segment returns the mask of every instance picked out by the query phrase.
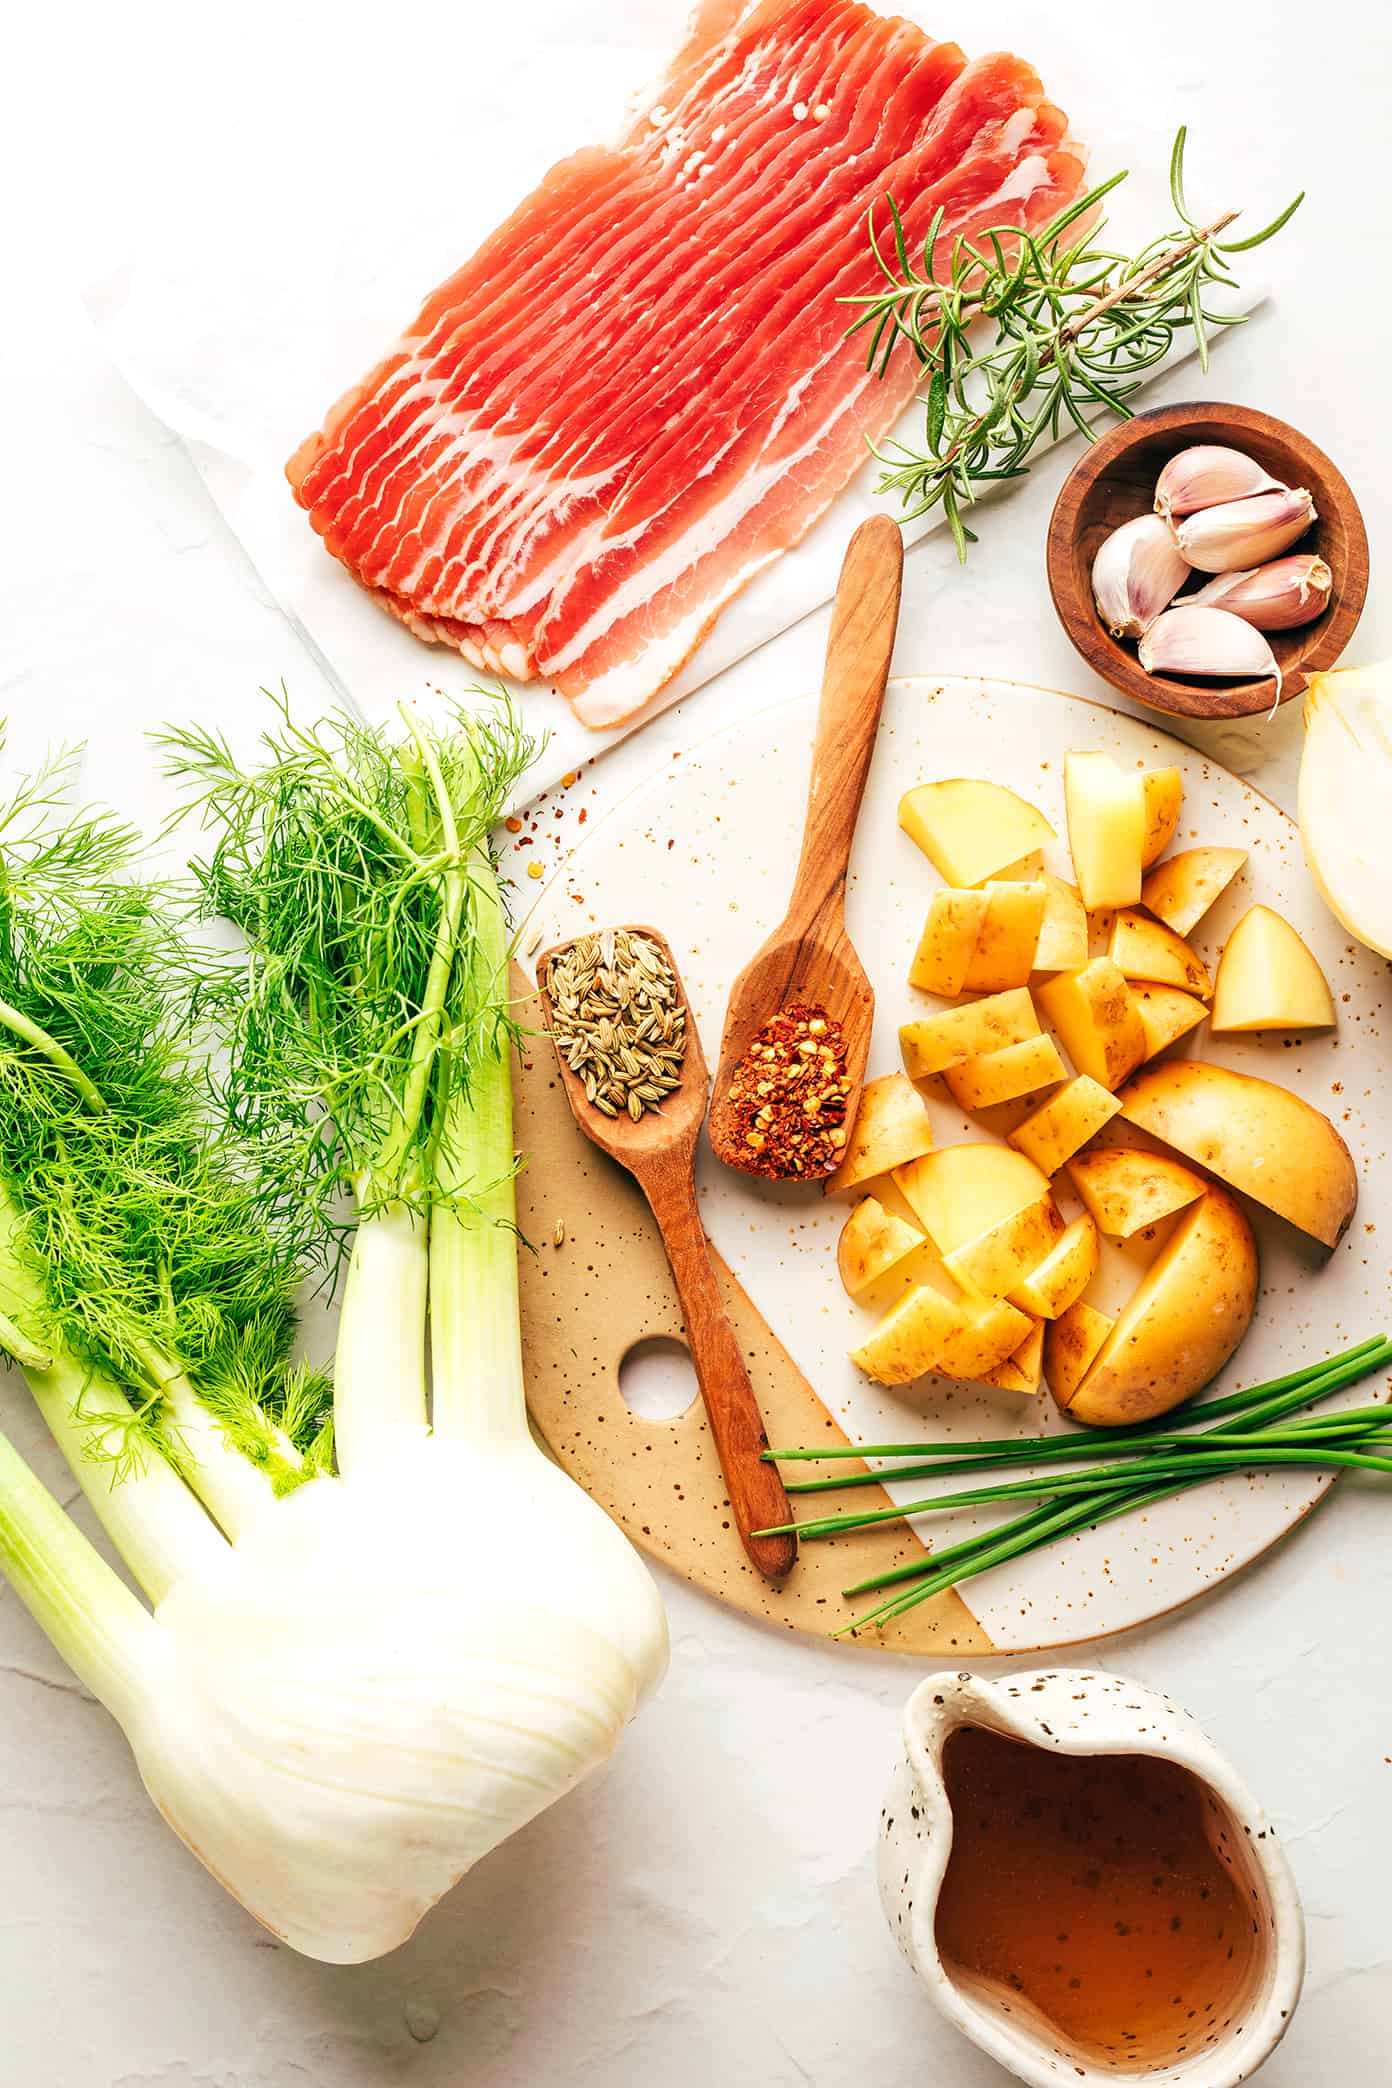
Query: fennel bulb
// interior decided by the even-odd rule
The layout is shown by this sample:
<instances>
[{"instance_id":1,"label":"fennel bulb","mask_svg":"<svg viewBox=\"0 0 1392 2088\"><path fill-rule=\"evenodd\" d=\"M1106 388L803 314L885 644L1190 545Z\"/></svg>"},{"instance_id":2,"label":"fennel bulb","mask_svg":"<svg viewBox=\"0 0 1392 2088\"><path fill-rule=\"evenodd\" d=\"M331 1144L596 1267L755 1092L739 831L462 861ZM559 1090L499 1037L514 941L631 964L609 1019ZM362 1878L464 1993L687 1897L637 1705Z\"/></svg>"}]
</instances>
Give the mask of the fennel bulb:
<instances>
[{"instance_id":1,"label":"fennel bulb","mask_svg":"<svg viewBox=\"0 0 1392 2088\"><path fill-rule=\"evenodd\" d=\"M231 959L188 945L159 893L115 880L129 837L95 820L17 845L15 810L0 815L0 1330L81 1484L151 1605L133 1595L0 1436L0 1566L68 1662L123 1726L152 1799L194 1853L266 1927L308 1956L357 1963L397 1946L466 1869L604 1760L666 1664L665 1620L651 1577L617 1528L535 1445L525 1419L518 1318L505 928L486 836L525 751L510 722L475 730L459 719L455 737L412 734L403 748L349 725L269 739L263 769L245 774L206 736L172 735L172 757L219 837L200 889L249 939ZM352 1234L333 1384L290 1360L291 1287L314 1251L332 1261Z\"/></svg>"},{"instance_id":2,"label":"fennel bulb","mask_svg":"<svg viewBox=\"0 0 1392 2088\"><path fill-rule=\"evenodd\" d=\"M1305 738L1299 780L1298 817L1307 864L1326 905L1357 940L1385 957L1392 957L1392 824L1387 807L1392 791L1392 666L1392 662L1361 669L1339 669L1311 676L1304 705Z\"/></svg>"}]
</instances>

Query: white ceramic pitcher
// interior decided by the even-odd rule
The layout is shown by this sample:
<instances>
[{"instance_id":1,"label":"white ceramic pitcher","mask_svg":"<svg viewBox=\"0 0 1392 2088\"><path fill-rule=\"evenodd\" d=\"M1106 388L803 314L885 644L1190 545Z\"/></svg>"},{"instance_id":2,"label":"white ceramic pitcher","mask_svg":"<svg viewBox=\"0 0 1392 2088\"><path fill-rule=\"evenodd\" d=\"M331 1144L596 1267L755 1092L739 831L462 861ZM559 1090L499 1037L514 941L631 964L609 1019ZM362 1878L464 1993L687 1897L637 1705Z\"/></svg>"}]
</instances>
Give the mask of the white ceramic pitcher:
<instances>
[{"instance_id":1,"label":"white ceramic pitcher","mask_svg":"<svg viewBox=\"0 0 1392 2088\"><path fill-rule=\"evenodd\" d=\"M894 1775L881 1824L879 1872L882 1905L902 1950L948 2019L999 2063L1036 2088L1232 2088L1251 2077L1283 2036L1298 1999L1304 1972L1304 1921L1290 1868L1267 1820L1241 1780L1194 1720L1166 1697L1137 1683L1105 1673L1058 1670L990 1682L964 1672L931 1676L920 1685L905 1708L903 1757ZM1102 2061L1070 2040L1022 1997L943 1962L935 1938L935 1914L952 1842L952 1816L942 1772L943 1747L950 1733L964 1725L985 1727L1034 1746L1072 1755L1145 1754L1175 1762L1195 1775L1212 1795L1212 1833L1226 1833L1235 1880L1249 1893L1258 1927L1256 1954L1243 1989L1219 1999L1212 2019L1191 2026L1187 2054L1134 2067Z\"/></svg>"}]
</instances>

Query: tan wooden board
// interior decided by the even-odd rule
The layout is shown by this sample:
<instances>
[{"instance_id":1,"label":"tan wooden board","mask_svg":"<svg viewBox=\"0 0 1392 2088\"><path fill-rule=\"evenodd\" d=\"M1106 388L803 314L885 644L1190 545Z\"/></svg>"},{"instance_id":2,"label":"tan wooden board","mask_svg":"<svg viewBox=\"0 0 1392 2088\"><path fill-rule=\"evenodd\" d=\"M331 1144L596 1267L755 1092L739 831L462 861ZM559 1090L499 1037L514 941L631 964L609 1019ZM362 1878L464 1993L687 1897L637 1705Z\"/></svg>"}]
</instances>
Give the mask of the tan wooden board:
<instances>
[{"instance_id":1,"label":"tan wooden board","mask_svg":"<svg viewBox=\"0 0 1392 2088\"><path fill-rule=\"evenodd\" d=\"M516 1143L527 1159L518 1183L524 1347L529 1402L534 1422L557 1459L643 1550L726 1604L775 1626L829 1636L869 1603L843 1599L844 1585L924 1553L911 1531L896 1540L872 1531L805 1547L786 1582L772 1585L750 1567L733 1526L710 1430L699 1400L674 1420L652 1421L625 1403L618 1376L625 1357L644 1339L682 1339L681 1312L655 1224L633 1180L584 1138L571 1117L549 1045L538 1039L525 1055L517 1087ZM716 1269L773 1443L845 1445L847 1438L718 1254ZM992 1644L955 1592L917 1606L880 1635L841 1642L934 1657L990 1653ZM865 1505L890 1506L887 1495L867 1487L860 1496ZM520 1012L525 1026L536 1027L530 998Z\"/></svg>"}]
</instances>

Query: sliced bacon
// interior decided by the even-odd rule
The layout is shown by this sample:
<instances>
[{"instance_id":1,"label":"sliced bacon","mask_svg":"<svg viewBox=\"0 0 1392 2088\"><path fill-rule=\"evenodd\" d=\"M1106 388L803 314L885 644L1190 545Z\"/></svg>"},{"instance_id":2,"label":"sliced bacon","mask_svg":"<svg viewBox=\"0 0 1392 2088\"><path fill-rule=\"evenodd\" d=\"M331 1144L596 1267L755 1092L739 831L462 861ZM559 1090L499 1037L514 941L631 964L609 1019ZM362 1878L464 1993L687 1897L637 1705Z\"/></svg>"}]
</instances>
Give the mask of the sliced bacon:
<instances>
[{"instance_id":1,"label":"sliced bacon","mask_svg":"<svg viewBox=\"0 0 1392 2088\"><path fill-rule=\"evenodd\" d=\"M618 142L565 160L423 307L405 335L290 459L286 475L328 550L418 637L455 647L480 669L551 680L591 725L611 724L641 708L682 663L734 592L812 526L903 409L918 375L907 355L883 379L866 371L845 300L878 286L864 226L891 194L917 241L941 207L945 238L1015 221L1038 227L1079 193L1084 161L1031 67L1005 54L977 60L855 0L702 0L685 42Z\"/></svg>"}]
</instances>

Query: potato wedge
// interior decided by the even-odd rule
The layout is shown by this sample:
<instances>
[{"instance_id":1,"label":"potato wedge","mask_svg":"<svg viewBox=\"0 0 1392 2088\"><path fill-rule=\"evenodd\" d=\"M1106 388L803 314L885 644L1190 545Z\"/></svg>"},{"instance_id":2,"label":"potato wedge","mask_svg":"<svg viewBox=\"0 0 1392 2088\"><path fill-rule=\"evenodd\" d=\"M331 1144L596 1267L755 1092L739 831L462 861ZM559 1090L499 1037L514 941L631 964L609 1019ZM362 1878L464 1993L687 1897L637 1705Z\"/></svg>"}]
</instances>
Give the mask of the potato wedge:
<instances>
[{"instance_id":1,"label":"potato wedge","mask_svg":"<svg viewBox=\"0 0 1392 2088\"><path fill-rule=\"evenodd\" d=\"M962 1288L993 1298L1004 1298L1046 1256L1064 1229L1064 1222L1050 1194L1004 1218L982 1234L943 1256L945 1269Z\"/></svg>"},{"instance_id":2,"label":"potato wedge","mask_svg":"<svg viewBox=\"0 0 1392 2088\"><path fill-rule=\"evenodd\" d=\"M1252 1319L1258 1292L1258 1255L1250 1223L1234 1197L1214 1185L1192 1206L1118 1318L1108 1339L1074 1391L1061 1401L1073 1419L1092 1425L1123 1425L1148 1421L1182 1404L1215 1376L1238 1346Z\"/></svg>"},{"instance_id":3,"label":"potato wedge","mask_svg":"<svg viewBox=\"0 0 1392 2088\"><path fill-rule=\"evenodd\" d=\"M952 999L963 991L987 911L986 891L967 891L946 887L935 893L909 973L910 986Z\"/></svg>"},{"instance_id":4,"label":"potato wedge","mask_svg":"<svg viewBox=\"0 0 1392 2088\"><path fill-rule=\"evenodd\" d=\"M1087 963L1089 953L1087 916L1077 887L1045 871L1042 878L1046 891L1045 907L1034 957L1035 973L1081 969Z\"/></svg>"},{"instance_id":5,"label":"potato wedge","mask_svg":"<svg viewBox=\"0 0 1392 2088\"><path fill-rule=\"evenodd\" d=\"M1100 1129L1119 1112L1120 1104L1104 1086L1086 1075L1078 1075L1008 1133L1009 1143L1031 1160L1045 1175L1052 1176Z\"/></svg>"},{"instance_id":6,"label":"potato wedge","mask_svg":"<svg viewBox=\"0 0 1392 2088\"><path fill-rule=\"evenodd\" d=\"M940 1350L935 1369L944 1376L964 1380L980 1379L1016 1352L1031 1332L1031 1322L1002 1298L974 1297L968 1294L958 1301L958 1322Z\"/></svg>"},{"instance_id":7,"label":"potato wedge","mask_svg":"<svg viewBox=\"0 0 1392 2088\"><path fill-rule=\"evenodd\" d=\"M1264 905L1254 905L1240 918L1224 946L1219 963L1211 1016L1213 1033L1233 1033L1272 1029L1306 1029L1331 1027L1337 1020L1332 996L1322 968L1297 932L1285 919Z\"/></svg>"},{"instance_id":8,"label":"potato wedge","mask_svg":"<svg viewBox=\"0 0 1392 2088\"><path fill-rule=\"evenodd\" d=\"M993 1107L1067 1078L1066 1070L1053 1039L1043 1034L948 1069L943 1077L954 1098L964 1110L975 1111Z\"/></svg>"},{"instance_id":9,"label":"potato wedge","mask_svg":"<svg viewBox=\"0 0 1392 2088\"><path fill-rule=\"evenodd\" d=\"M1177 827L1182 805L1183 787L1180 771L1174 766L1143 772L1142 779L1145 819L1145 834L1142 851L1142 863L1145 868L1154 862L1171 840Z\"/></svg>"},{"instance_id":10,"label":"potato wedge","mask_svg":"<svg viewBox=\"0 0 1392 2088\"><path fill-rule=\"evenodd\" d=\"M1273 1083L1203 1062L1180 1059L1146 1069L1130 1081L1119 1097L1124 1117L1326 1245L1335 1246L1350 1223L1357 1204L1357 1177L1347 1145L1329 1120L1301 1098Z\"/></svg>"},{"instance_id":11,"label":"potato wedge","mask_svg":"<svg viewBox=\"0 0 1392 2088\"><path fill-rule=\"evenodd\" d=\"M1047 896L1042 880L1027 884L989 880L983 889L986 902L985 913L967 969L964 989L969 992L993 993L1027 985L1031 973Z\"/></svg>"},{"instance_id":12,"label":"potato wedge","mask_svg":"<svg viewBox=\"0 0 1392 2088\"><path fill-rule=\"evenodd\" d=\"M1189 994L1170 987L1142 984L1134 989L1134 996L1146 1043L1145 1058L1149 1060L1199 1025L1209 1012L1202 1002Z\"/></svg>"},{"instance_id":13,"label":"potato wedge","mask_svg":"<svg viewBox=\"0 0 1392 2088\"><path fill-rule=\"evenodd\" d=\"M1068 1409L1093 1362L1113 1330L1114 1320L1080 1299L1048 1325L1045 1336L1043 1374L1051 1394L1062 1409Z\"/></svg>"},{"instance_id":14,"label":"potato wedge","mask_svg":"<svg viewBox=\"0 0 1392 2088\"><path fill-rule=\"evenodd\" d=\"M1082 1295L1098 1269L1100 1258L1098 1227L1086 1211L1063 1230L1048 1253L1008 1295L1008 1302L1042 1320L1056 1320Z\"/></svg>"},{"instance_id":15,"label":"potato wedge","mask_svg":"<svg viewBox=\"0 0 1392 2088\"><path fill-rule=\"evenodd\" d=\"M1247 850L1223 847L1198 847L1180 852L1152 871L1143 882L1141 899L1150 912L1181 936L1187 936L1247 861Z\"/></svg>"},{"instance_id":16,"label":"potato wedge","mask_svg":"<svg viewBox=\"0 0 1392 2088\"><path fill-rule=\"evenodd\" d=\"M1040 1024L1028 989L1018 988L905 1024L898 1033L907 1076L914 1080L925 1078L972 1058L979 1057L1039 1034Z\"/></svg>"},{"instance_id":17,"label":"potato wedge","mask_svg":"<svg viewBox=\"0 0 1392 2088\"><path fill-rule=\"evenodd\" d=\"M997 876L1005 869L1056 837L1041 813L1003 785L984 780L952 779L923 784L903 794L898 807L899 824L931 860L948 885L973 886Z\"/></svg>"},{"instance_id":18,"label":"potato wedge","mask_svg":"<svg viewBox=\"0 0 1392 2088\"><path fill-rule=\"evenodd\" d=\"M1214 989L1206 967L1186 942L1163 924L1138 911L1123 909L1114 914L1107 951L1128 981L1170 985L1207 1001Z\"/></svg>"},{"instance_id":19,"label":"potato wedge","mask_svg":"<svg viewBox=\"0 0 1392 2088\"><path fill-rule=\"evenodd\" d=\"M838 1270L845 1290L852 1297L858 1297L915 1250L927 1244L923 1232L887 1210L872 1196L864 1198L847 1219L838 1243Z\"/></svg>"},{"instance_id":20,"label":"potato wedge","mask_svg":"<svg viewBox=\"0 0 1392 2088\"><path fill-rule=\"evenodd\" d=\"M1065 800L1069 843L1078 888L1086 910L1135 905L1140 899L1143 851L1147 828L1143 780L1140 772L1123 770L1110 756L1092 751L1065 755Z\"/></svg>"},{"instance_id":21,"label":"potato wedge","mask_svg":"<svg viewBox=\"0 0 1392 2088\"><path fill-rule=\"evenodd\" d=\"M824 1184L825 1193L837 1193L855 1188L931 1150L933 1143L932 1123L921 1096L903 1073L893 1073L866 1083L841 1164Z\"/></svg>"},{"instance_id":22,"label":"potato wedge","mask_svg":"<svg viewBox=\"0 0 1392 2088\"><path fill-rule=\"evenodd\" d=\"M1008 1147L988 1143L966 1142L941 1148L894 1171L895 1185L939 1252L945 1257L1047 1194L1048 1181L1030 1161Z\"/></svg>"},{"instance_id":23,"label":"potato wedge","mask_svg":"<svg viewBox=\"0 0 1392 2088\"><path fill-rule=\"evenodd\" d=\"M1077 1071L1113 1091L1142 1062L1145 1052L1144 1032L1131 988L1113 959L1099 956L1077 973L1061 974L1041 983L1036 990L1039 1005L1058 1033Z\"/></svg>"},{"instance_id":24,"label":"potato wedge","mask_svg":"<svg viewBox=\"0 0 1392 2088\"><path fill-rule=\"evenodd\" d=\"M1103 1235L1125 1240L1195 1201L1209 1186L1203 1177L1169 1157L1135 1147L1109 1147L1081 1154L1068 1163L1068 1172L1082 1202Z\"/></svg>"},{"instance_id":25,"label":"potato wedge","mask_svg":"<svg viewBox=\"0 0 1392 2088\"><path fill-rule=\"evenodd\" d=\"M984 1375L982 1382L999 1389L1028 1396L1037 1395L1041 1387L1044 1328L1042 1322L1035 1322L1020 1348L994 1369Z\"/></svg>"},{"instance_id":26,"label":"potato wedge","mask_svg":"<svg viewBox=\"0 0 1392 2088\"><path fill-rule=\"evenodd\" d=\"M850 1352L850 1360L875 1382L888 1386L905 1385L937 1368L938 1358L949 1339L962 1333L963 1316L956 1302L928 1284L913 1289L879 1320L864 1342Z\"/></svg>"}]
</instances>

